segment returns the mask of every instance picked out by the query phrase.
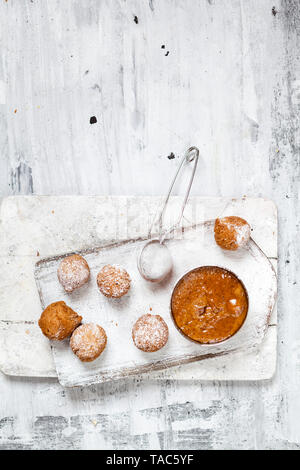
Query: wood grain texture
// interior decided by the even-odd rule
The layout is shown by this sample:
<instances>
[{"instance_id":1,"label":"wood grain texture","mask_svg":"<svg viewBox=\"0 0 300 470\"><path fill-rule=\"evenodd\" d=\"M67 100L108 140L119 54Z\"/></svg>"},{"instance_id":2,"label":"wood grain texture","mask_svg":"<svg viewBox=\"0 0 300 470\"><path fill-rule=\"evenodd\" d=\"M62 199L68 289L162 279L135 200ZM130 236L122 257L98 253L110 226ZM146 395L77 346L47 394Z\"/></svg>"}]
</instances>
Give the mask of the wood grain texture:
<instances>
[{"instance_id":1,"label":"wood grain texture","mask_svg":"<svg viewBox=\"0 0 300 470\"><path fill-rule=\"evenodd\" d=\"M251 448L300 448L299 357L299 245L298 241L299 213L299 88L300 6L298 0L149 0L63 0L25 1L9 0L0 4L0 99L0 180L1 196L13 194L160 194L181 153L191 144L200 146L202 157L193 193L198 195L241 196L263 196L275 200L279 210L279 363L276 376L271 382L246 384L221 383L129 382L93 387L87 390L64 391L54 380L13 379L1 375L0 447L5 448ZM91 115L97 117L97 124L89 124Z\"/></svg>"}]
</instances>

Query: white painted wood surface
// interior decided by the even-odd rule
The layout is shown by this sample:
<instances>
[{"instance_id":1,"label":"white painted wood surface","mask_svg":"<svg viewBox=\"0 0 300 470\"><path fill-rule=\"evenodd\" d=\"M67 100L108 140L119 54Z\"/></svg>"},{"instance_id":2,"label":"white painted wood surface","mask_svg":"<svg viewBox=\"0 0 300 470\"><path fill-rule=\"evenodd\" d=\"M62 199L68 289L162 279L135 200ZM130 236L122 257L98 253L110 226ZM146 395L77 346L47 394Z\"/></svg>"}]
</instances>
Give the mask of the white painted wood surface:
<instances>
[{"instance_id":1,"label":"white painted wood surface","mask_svg":"<svg viewBox=\"0 0 300 470\"><path fill-rule=\"evenodd\" d=\"M129 0L125 1L69 0L28 1L9 0L0 4L0 107L0 179L1 197L13 194L115 194L159 195L172 172L178 156L191 144L200 146L202 158L192 194L208 196L263 196L275 200L279 210L279 345L277 374L271 382L251 384L180 382L167 380L160 382L132 381L65 392L54 379L33 379L11 378L1 375L0 444L2 448L272 448L300 448L299 367L299 245L298 241L299 213L299 88L300 6L298 0ZM98 123L89 125L90 116L97 116ZM167 159L173 151L175 159Z\"/></svg>"}]
</instances>

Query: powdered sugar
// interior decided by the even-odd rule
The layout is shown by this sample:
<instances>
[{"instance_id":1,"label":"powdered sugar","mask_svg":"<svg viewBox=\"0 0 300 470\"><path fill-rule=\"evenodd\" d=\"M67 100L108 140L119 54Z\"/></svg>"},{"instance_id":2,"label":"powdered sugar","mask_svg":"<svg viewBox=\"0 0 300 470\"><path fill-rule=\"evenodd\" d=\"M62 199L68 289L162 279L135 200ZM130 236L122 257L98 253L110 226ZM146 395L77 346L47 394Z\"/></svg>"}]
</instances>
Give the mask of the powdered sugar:
<instances>
[{"instance_id":1,"label":"powdered sugar","mask_svg":"<svg viewBox=\"0 0 300 470\"><path fill-rule=\"evenodd\" d=\"M248 242L250 238L250 226L247 224L243 224L245 225L236 226L235 230L236 234L236 240L237 244L241 247L245 246Z\"/></svg>"},{"instance_id":2,"label":"powdered sugar","mask_svg":"<svg viewBox=\"0 0 300 470\"><path fill-rule=\"evenodd\" d=\"M88 323L80 326L75 330L71 338L70 343L71 348L75 354L79 357L79 359L85 362L90 362L97 358L105 348L107 340L106 334L103 328L96 324Z\"/></svg>"},{"instance_id":3,"label":"powdered sugar","mask_svg":"<svg viewBox=\"0 0 300 470\"><path fill-rule=\"evenodd\" d=\"M242 247L245 247L248 242L250 238L251 232L250 225L243 219L239 217L235 216L228 216L220 219L216 219L215 226L215 237L216 241L222 248L227 249L235 250Z\"/></svg>"},{"instance_id":4,"label":"powdered sugar","mask_svg":"<svg viewBox=\"0 0 300 470\"><path fill-rule=\"evenodd\" d=\"M132 335L134 343L136 347L146 352L153 352L158 350L162 348L166 343L168 339L169 334L167 325L161 316L157 315L146 314L140 317L135 324L132 331Z\"/></svg>"},{"instance_id":5,"label":"powdered sugar","mask_svg":"<svg viewBox=\"0 0 300 470\"><path fill-rule=\"evenodd\" d=\"M155 282L158 282L162 280L169 274L172 269L173 263L169 250L164 244L159 243L157 239L146 244L141 253L138 264L139 270L142 276L147 280Z\"/></svg>"},{"instance_id":6,"label":"powdered sugar","mask_svg":"<svg viewBox=\"0 0 300 470\"><path fill-rule=\"evenodd\" d=\"M108 297L119 298L126 294L130 287L131 280L129 275L125 269L118 265L114 264L115 265L108 265L104 266L98 274L97 278L97 282L99 289L104 295Z\"/></svg>"},{"instance_id":7,"label":"powdered sugar","mask_svg":"<svg viewBox=\"0 0 300 470\"><path fill-rule=\"evenodd\" d=\"M250 227L248 223L235 223L229 222L225 217L222 221L235 236L235 240L238 246L241 247L245 246L249 240L250 236Z\"/></svg>"},{"instance_id":8,"label":"powdered sugar","mask_svg":"<svg viewBox=\"0 0 300 470\"><path fill-rule=\"evenodd\" d=\"M72 255L63 259L60 264L58 268L57 273L59 281L62 285L64 287L65 291L69 293L85 284L88 280L90 276L90 272L88 264L82 256L78 255Z\"/></svg>"}]
</instances>

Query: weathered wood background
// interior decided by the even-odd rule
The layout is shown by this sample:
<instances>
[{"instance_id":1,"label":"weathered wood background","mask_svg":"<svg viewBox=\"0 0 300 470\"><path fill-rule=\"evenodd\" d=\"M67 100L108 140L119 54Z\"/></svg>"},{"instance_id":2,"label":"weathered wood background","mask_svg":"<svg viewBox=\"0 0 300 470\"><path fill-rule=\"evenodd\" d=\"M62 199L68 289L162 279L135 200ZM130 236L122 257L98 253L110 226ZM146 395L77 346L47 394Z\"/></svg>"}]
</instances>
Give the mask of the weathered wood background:
<instances>
[{"instance_id":1,"label":"weathered wood background","mask_svg":"<svg viewBox=\"0 0 300 470\"><path fill-rule=\"evenodd\" d=\"M0 410L0 448L160 448L169 449L252 448L300 448L300 348L299 239L299 201L300 157L299 113L300 105L300 4L297 0L0 0L0 107L0 196L12 194L161 194L182 153L189 144L200 146L202 158L193 193L201 195L236 196L264 196L272 198L278 205L280 226L279 249L279 353L277 374L270 383L245 383L153 382L133 380L75 390L63 390L56 380L22 379L0 376L1 397ZM91 116L96 116L97 122L90 125Z\"/></svg>"}]
</instances>

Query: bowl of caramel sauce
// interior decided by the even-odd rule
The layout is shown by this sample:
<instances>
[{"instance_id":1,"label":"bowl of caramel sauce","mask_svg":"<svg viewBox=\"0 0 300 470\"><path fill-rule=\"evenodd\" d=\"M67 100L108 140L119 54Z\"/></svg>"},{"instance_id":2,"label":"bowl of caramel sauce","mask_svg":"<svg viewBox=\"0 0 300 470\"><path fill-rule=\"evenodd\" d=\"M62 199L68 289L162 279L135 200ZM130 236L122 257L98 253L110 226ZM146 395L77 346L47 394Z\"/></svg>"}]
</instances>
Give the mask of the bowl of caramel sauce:
<instances>
[{"instance_id":1,"label":"bowl of caramel sauce","mask_svg":"<svg viewBox=\"0 0 300 470\"><path fill-rule=\"evenodd\" d=\"M247 291L244 285L238 277L232 272L226 269L216 266L203 266L192 270L185 274L177 283L173 291L171 299L171 315L178 330L188 339L201 344L214 344L222 342L230 338L237 333L244 323L247 316L249 304Z\"/></svg>"}]
</instances>

